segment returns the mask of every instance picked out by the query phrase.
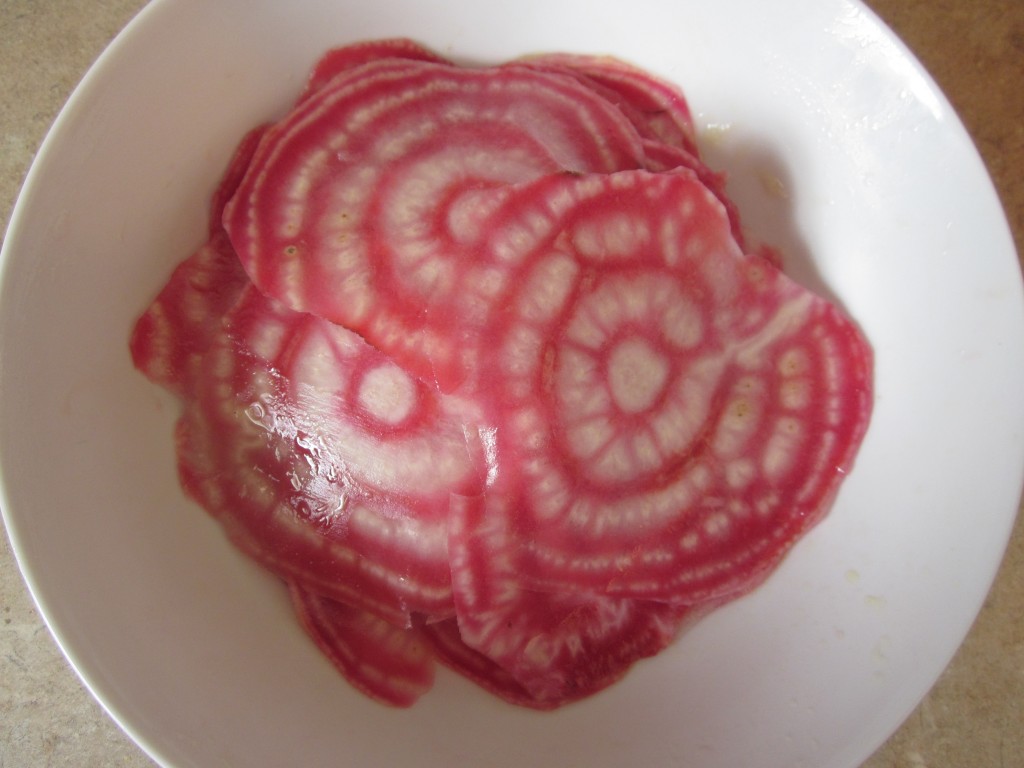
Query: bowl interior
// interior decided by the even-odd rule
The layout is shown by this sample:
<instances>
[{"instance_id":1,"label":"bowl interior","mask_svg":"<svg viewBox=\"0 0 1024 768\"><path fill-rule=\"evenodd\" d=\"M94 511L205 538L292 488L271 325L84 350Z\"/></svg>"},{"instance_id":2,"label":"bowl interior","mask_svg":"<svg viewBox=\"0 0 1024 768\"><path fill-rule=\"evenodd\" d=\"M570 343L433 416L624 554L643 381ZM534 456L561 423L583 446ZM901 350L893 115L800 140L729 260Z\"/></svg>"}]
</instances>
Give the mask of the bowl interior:
<instances>
[{"instance_id":1,"label":"bowl interior","mask_svg":"<svg viewBox=\"0 0 1024 768\"><path fill-rule=\"evenodd\" d=\"M4 245L0 299L0 455L5 520L26 578L58 641L90 688L143 748L165 765L260 764L550 764L810 765L835 768L860 762L899 724L944 668L982 603L1007 539L1020 493L1024 455L1024 299L1009 230L982 164L950 106L912 57L870 13L851 0L794 0L784 22L771 4L745 0L676 7L651 0L497 4L452 0L441 9L411 0L353 3L157 0L138 17L92 69L55 125L32 169ZM729 187L756 238L782 247L792 274L838 301L863 326L877 353L877 406L868 439L831 515L801 543L764 588L715 614L606 694L547 716L515 710L442 672L433 692L407 713L370 704L339 679L295 625L280 585L235 552L203 512L185 500L175 478L172 433L179 405L133 371L126 347L131 326L177 263L202 241L210 194L236 142L249 127L280 114L297 94L314 59L329 47L361 39L407 35L465 63L490 63L537 51L611 52L682 84L691 100L709 164L729 172Z\"/></svg>"}]
</instances>

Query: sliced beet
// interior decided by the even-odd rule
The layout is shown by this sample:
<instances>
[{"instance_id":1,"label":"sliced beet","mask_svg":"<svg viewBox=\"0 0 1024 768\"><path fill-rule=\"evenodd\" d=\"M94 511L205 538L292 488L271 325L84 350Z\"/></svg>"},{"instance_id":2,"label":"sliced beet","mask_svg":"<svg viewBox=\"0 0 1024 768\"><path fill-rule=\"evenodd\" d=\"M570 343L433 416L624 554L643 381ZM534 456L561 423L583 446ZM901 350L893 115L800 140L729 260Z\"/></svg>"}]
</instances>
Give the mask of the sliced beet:
<instances>
[{"instance_id":1,"label":"sliced beet","mask_svg":"<svg viewBox=\"0 0 1024 768\"><path fill-rule=\"evenodd\" d=\"M684 169L693 172L697 177L716 197L727 213L733 238L741 249L745 247L746 239L738 209L726 192L726 177L724 173L717 172L708 167L696 156L686 150L668 144L645 140L646 169L655 172L663 172Z\"/></svg>"},{"instance_id":2,"label":"sliced beet","mask_svg":"<svg viewBox=\"0 0 1024 768\"><path fill-rule=\"evenodd\" d=\"M235 301L249 281L226 236L221 233L215 235L187 259L176 267L169 280L133 327L129 345L134 365L153 382L179 396L190 396L197 368L225 313Z\"/></svg>"},{"instance_id":3,"label":"sliced beet","mask_svg":"<svg viewBox=\"0 0 1024 768\"><path fill-rule=\"evenodd\" d=\"M629 652L631 641L627 631L617 631L613 628L606 632L605 643L613 652L598 653L596 657L587 658L581 644L586 641L593 648L594 638L584 637L588 629L583 629L579 651L572 652L574 632L563 629L546 636L544 629L538 628L537 646L544 642L560 643L561 660L570 659L568 664L537 664L529 677L536 684L542 674L547 680L532 693L498 662L472 647L463 639L457 618L424 625L421 629L422 638L429 643L438 661L490 693L513 705L543 711L550 711L583 699L606 688L625 675L633 664L649 654L640 650L657 652L653 644L650 623L639 633L633 653ZM654 634L660 638L671 638L681 627L705 612L703 608L691 612L685 621L678 622L671 615ZM672 612L668 607L634 601L621 602L653 607L657 611ZM602 622L588 622L591 636L601 629ZM600 659L612 662L607 669L599 668ZM501 639L498 634L491 648L500 647ZM567 619L580 627L580 622L567 613ZM536 616L538 611L526 605L532 616ZM628 623L621 625L622 630L628 630Z\"/></svg>"},{"instance_id":4,"label":"sliced beet","mask_svg":"<svg viewBox=\"0 0 1024 768\"><path fill-rule=\"evenodd\" d=\"M209 224L209 237L214 238L225 235L223 224L224 209L237 190L256 152L262 138L269 126L262 124L246 133L237 146L211 198Z\"/></svg>"},{"instance_id":5,"label":"sliced beet","mask_svg":"<svg viewBox=\"0 0 1024 768\"><path fill-rule=\"evenodd\" d=\"M861 334L836 308L792 282L761 258L743 255L731 236L728 216L713 194L691 173L628 172L609 176L541 181L522 216L544 219L543 235L514 257L527 266L510 295L503 296L481 362L481 388L493 394L497 463L506 470L485 496L488 516L505 517L522 545L524 587L693 603L740 592L753 586L827 509L866 429L871 400L871 353Z\"/></svg>"},{"instance_id":6,"label":"sliced beet","mask_svg":"<svg viewBox=\"0 0 1024 768\"><path fill-rule=\"evenodd\" d=\"M514 705L538 709L554 709L558 704L553 702L549 704L539 702L505 670L494 661L465 643L462 638L457 620L452 618L425 625L422 629L422 635L429 644L438 661L490 693Z\"/></svg>"},{"instance_id":7,"label":"sliced beet","mask_svg":"<svg viewBox=\"0 0 1024 768\"><path fill-rule=\"evenodd\" d=\"M532 56L518 61L523 64L550 71L573 73L584 84L618 107L636 128L643 138L645 169L657 172L683 168L693 171L716 196L728 212L734 237L742 248L745 241L738 210L725 191L725 175L710 168L700 159L692 115L686 97L677 86L614 57L557 53Z\"/></svg>"},{"instance_id":8,"label":"sliced beet","mask_svg":"<svg viewBox=\"0 0 1024 768\"><path fill-rule=\"evenodd\" d=\"M478 268L475 244L481 218L487 215L489 190L556 172L601 173L644 165L642 144L635 130L618 110L570 77L518 67L469 69L398 59L377 61L341 73L268 131L237 194L227 209L224 221L247 272L260 289L294 309L313 313L356 331L408 369L450 391L467 373L449 331L464 320L451 306L462 291L461 273ZM445 230L443 244L459 246L441 248L429 235ZM505 278L497 268L492 278L500 283Z\"/></svg>"},{"instance_id":9,"label":"sliced beet","mask_svg":"<svg viewBox=\"0 0 1024 768\"><path fill-rule=\"evenodd\" d=\"M646 71L613 57L581 54L551 53L531 56L520 60L524 64L554 71L568 71L578 75L593 88L615 103L631 118L643 136L686 150L696 156L698 152L691 111L684 94L677 86Z\"/></svg>"},{"instance_id":10,"label":"sliced beet","mask_svg":"<svg viewBox=\"0 0 1024 768\"><path fill-rule=\"evenodd\" d=\"M386 59L425 61L441 64L452 64L448 60L409 38L392 38L385 39L364 41L330 50L318 59L312 70L300 101L319 91L333 78L362 65Z\"/></svg>"},{"instance_id":11,"label":"sliced beet","mask_svg":"<svg viewBox=\"0 0 1024 768\"><path fill-rule=\"evenodd\" d=\"M575 590L548 592L531 589L521 576L526 550L519 535L508 526L517 518L507 510L495 513L496 504L515 500L493 498L485 505L482 497L453 497L449 544L459 636L465 645L491 661L501 673L468 654L458 654L448 637L448 653L491 689L520 704L545 709L554 708L596 693L620 679L637 660L657 654L673 640L683 622L694 610L685 606L595 595ZM510 687L505 675L517 684Z\"/></svg>"},{"instance_id":12,"label":"sliced beet","mask_svg":"<svg viewBox=\"0 0 1024 768\"><path fill-rule=\"evenodd\" d=\"M265 127L261 125L247 133L239 143L211 199L208 239L200 248L176 267L167 283L133 327L129 345L134 365L152 381L180 396L189 396L191 389L191 378L224 315L249 281L221 224L224 206L234 194L255 152Z\"/></svg>"},{"instance_id":13,"label":"sliced beet","mask_svg":"<svg viewBox=\"0 0 1024 768\"><path fill-rule=\"evenodd\" d=\"M434 676L434 657L430 646L415 628L404 629L396 627L373 614L323 597L292 583L289 587L294 608L301 624L322 652L349 683L370 697L384 704L400 707L410 707L432 687Z\"/></svg>"},{"instance_id":14,"label":"sliced beet","mask_svg":"<svg viewBox=\"0 0 1024 768\"><path fill-rule=\"evenodd\" d=\"M483 455L478 436L465 426L480 421L470 417L468 404L438 394L407 374L351 332L315 317L293 312L249 287L226 319L225 328L205 358L203 384L183 423L178 455L186 488L225 526L239 546L285 579L405 625L413 612L435 617L452 615L447 548L448 495L453 491L478 491L483 480Z\"/></svg>"}]
</instances>

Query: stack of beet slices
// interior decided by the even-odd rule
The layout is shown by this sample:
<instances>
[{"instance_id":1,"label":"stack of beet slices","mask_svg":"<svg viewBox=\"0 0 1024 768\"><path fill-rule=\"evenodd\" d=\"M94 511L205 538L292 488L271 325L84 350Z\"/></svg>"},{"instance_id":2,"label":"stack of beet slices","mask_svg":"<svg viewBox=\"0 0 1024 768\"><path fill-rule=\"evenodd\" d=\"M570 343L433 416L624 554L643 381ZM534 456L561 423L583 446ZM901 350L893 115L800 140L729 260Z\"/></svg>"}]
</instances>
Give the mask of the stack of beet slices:
<instances>
[{"instance_id":1,"label":"stack of beet slices","mask_svg":"<svg viewBox=\"0 0 1024 768\"><path fill-rule=\"evenodd\" d=\"M380 701L406 707L431 686L435 659L515 704L547 710L595 693L673 641L683 625L760 584L800 536L826 512L866 430L871 403L871 352L857 328L835 308L787 278L770 255L748 251L721 178L700 162L687 103L677 88L615 59L549 54L487 68L462 68L407 40L385 40L345 47L324 55L291 112L244 137L213 201L208 241L180 265L135 328L130 345L136 367L185 403L176 436L182 486L224 526L235 545L286 581L301 624L350 683Z\"/></svg>"}]
</instances>

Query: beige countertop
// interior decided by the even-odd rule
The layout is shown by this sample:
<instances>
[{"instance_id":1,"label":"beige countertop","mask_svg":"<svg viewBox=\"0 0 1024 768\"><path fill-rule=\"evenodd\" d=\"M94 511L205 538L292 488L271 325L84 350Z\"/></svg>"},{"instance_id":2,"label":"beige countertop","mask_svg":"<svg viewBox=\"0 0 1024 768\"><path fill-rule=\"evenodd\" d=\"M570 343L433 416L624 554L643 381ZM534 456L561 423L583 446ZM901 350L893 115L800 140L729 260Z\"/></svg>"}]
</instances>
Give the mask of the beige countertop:
<instances>
[{"instance_id":1,"label":"beige countertop","mask_svg":"<svg viewBox=\"0 0 1024 768\"><path fill-rule=\"evenodd\" d=\"M930 694L891 739L865 764L867 768L1010 768L1024 763L1024 522L1019 518L1006 558L992 590L966 642ZM869 0L869 4L892 26L936 78L966 123L993 177L1010 220L1019 254L1024 252L1024 4L1024 0ZM6 536L0 536L0 766L152 766L152 762L121 732L86 691L60 653L33 606L13 558ZM94 59L143 4L142 0L1 0L0 7L0 199L4 228L29 164L55 115Z\"/></svg>"}]
</instances>

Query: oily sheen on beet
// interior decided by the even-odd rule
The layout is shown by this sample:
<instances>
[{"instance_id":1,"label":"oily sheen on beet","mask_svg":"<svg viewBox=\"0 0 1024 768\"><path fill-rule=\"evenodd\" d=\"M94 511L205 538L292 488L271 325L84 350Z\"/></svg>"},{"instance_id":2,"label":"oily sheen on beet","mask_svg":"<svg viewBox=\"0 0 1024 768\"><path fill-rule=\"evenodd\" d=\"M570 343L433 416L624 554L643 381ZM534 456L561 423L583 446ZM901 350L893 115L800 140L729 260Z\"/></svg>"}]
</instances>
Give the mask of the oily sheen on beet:
<instances>
[{"instance_id":1,"label":"oily sheen on beet","mask_svg":"<svg viewBox=\"0 0 1024 768\"><path fill-rule=\"evenodd\" d=\"M872 403L870 347L851 319L783 274L773 250L750 250L723 176L701 162L690 110L679 87L614 58L550 53L489 67L462 67L410 40L391 38L345 46L322 56L289 114L244 136L213 198L208 239L180 264L133 329L129 347L138 370L183 401L175 439L183 489L220 523L237 547L285 581L298 622L352 686L381 703L408 707L431 687L437 661L512 704L550 710L591 695L618 681L637 660L661 652L687 625L760 584L804 533L826 514L866 432Z\"/></svg>"}]
</instances>

